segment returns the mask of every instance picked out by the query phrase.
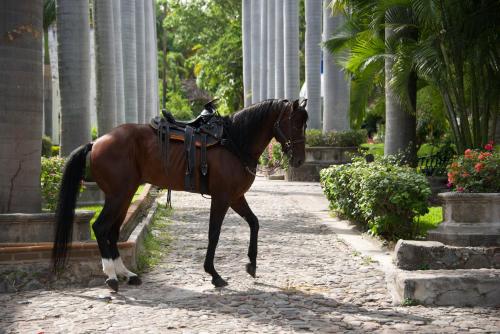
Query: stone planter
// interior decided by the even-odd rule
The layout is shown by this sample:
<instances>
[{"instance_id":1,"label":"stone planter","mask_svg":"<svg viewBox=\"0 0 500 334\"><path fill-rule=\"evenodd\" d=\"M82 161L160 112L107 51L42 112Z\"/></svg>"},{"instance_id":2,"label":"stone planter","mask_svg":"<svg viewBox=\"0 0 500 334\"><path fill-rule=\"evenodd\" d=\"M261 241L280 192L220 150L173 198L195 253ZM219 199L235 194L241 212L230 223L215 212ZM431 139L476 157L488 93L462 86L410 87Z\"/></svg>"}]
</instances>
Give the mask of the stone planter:
<instances>
[{"instance_id":1,"label":"stone planter","mask_svg":"<svg viewBox=\"0 0 500 334\"><path fill-rule=\"evenodd\" d=\"M500 193L466 193L446 192L438 195L443 204L443 221L437 229L429 231L428 236L428 240L439 241L445 244L456 246L483 247L491 247L500 246Z\"/></svg>"},{"instance_id":2,"label":"stone planter","mask_svg":"<svg viewBox=\"0 0 500 334\"><path fill-rule=\"evenodd\" d=\"M105 200L105 195L100 189L95 182L84 182L85 190L80 193L77 204L78 207L84 206L103 205Z\"/></svg>"},{"instance_id":3,"label":"stone planter","mask_svg":"<svg viewBox=\"0 0 500 334\"><path fill-rule=\"evenodd\" d=\"M28 214L15 213L13 214L4 214L0 215L0 229L3 233L0 233L0 243L16 243L39 242L51 242L54 238L55 213L50 213ZM76 211L75 216L73 230L73 240L78 241L85 241L90 240L90 227L89 223L94 215L94 211Z\"/></svg>"},{"instance_id":4,"label":"stone planter","mask_svg":"<svg viewBox=\"0 0 500 334\"><path fill-rule=\"evenodd\" d=\"M319 171L332 165L349 163L351 159L349 155L358 151L358 147L306 147L305 152L305 163L298 168L294 168L290 167L287 171L286 180L291 181L300 181L319 182Z\"/></svg>"}]
</instances>

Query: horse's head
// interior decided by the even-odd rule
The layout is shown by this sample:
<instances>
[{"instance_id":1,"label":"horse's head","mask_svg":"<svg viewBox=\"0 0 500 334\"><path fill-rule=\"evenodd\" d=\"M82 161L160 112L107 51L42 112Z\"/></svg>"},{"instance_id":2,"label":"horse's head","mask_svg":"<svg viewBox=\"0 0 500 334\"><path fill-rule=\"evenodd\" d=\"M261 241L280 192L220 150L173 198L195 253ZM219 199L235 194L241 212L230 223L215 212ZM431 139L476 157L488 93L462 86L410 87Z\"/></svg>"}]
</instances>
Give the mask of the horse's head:
<instances>
[{"instance_id":1,"label":"horse's head","mask_svg":"<svg viewBox=\"0 0 500 334\"><path fill-rule=\"evenodd\" d=\"M290 161L291 167L299 167L305 162L305 133L308 116L306 109L307 101L305 98L301 103L298 99L291 103L286 101L286 106L281 110L277 120L274 125L274 136L281 145L284 153L286 154Z\"/></svg>"}]
</instances>

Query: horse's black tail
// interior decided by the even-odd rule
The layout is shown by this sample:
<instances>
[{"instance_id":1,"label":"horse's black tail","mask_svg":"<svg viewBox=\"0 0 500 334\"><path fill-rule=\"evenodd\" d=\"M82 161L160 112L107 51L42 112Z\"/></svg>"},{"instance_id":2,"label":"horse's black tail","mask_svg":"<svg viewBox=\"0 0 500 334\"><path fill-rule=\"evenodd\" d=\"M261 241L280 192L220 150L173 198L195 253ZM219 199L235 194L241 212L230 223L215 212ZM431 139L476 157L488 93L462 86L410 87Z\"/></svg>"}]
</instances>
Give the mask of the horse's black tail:
<instances>
[{"instance_id":1,"label":"horse's black tail","mask_svg":"<svg viewBox=\"0 0 500 334\"><path fill-rule=\"evenodd\" d=\"M66 163L63 174L58 198L58 202L56 210L56 216L55 236L52 254L52 259L53 269L55 273L60 272L64 267L68 250L68 245L72 240L72 232L74 216L77 198L84 175L86 162L86 155L92 148L92 143L89 143L74 150L70 155Z\"/></svg>"}]
</instances>

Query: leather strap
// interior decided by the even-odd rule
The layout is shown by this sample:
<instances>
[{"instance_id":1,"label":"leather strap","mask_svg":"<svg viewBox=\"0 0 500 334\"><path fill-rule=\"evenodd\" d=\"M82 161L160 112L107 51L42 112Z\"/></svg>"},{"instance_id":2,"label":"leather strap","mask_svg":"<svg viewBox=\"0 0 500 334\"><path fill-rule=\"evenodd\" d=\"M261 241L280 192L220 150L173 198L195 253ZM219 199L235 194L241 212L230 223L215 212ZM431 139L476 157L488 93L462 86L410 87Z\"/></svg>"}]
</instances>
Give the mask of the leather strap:
<instances>
[{"instance_id":1,"label":"leather strap","mask_svg":"<svg viewBox=\"0 0 500 334\"><path fill-rule=\"evenodd\" d=\"M186 163L185 186L185 190L190 192L194 191L195 187L195 176L194 172L195 162L195 152L194 133L194 129L190 126L186 126L185 131L185 141Z\"/></svg>"},{"instance_id":2,"label":"leather strap","mask_svg":"<svg viewBox=\"0 0 500 334\"><path fill-rule=\"evenodd\" d=\"M207 152L207 135L205 134L201 134L201 161L200 165L201 169L200 188L200 193L204 194L208 193L208 173Z\"/></svg>"}]
</instances>

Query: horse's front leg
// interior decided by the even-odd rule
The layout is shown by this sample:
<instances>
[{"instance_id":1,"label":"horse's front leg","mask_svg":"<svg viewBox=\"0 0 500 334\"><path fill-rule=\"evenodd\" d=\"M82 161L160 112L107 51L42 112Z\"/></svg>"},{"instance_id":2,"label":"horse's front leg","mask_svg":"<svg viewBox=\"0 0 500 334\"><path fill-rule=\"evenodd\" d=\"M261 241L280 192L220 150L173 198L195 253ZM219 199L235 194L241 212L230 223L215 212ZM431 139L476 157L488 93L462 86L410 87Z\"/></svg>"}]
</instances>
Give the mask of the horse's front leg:
<instances>
[{"instance_id":1,"label":"horse's front leg","mask_svg":"<svg viewBox=\"0 0 500 334\"><path fill-rule=\"evenodd\" d=\"M250 228L250 241L248 251L248 255L250 262L246 266L246 270L248 274L255 278L256 271L256 267L257 249L258 239L259 223L257 217L253 213L250 208L244 196L242 196L231 204L231 208L242 217L246 220Z\"/></svg>"},{"instance_id":2,"label":"horse's front leg","mask_svg":"<svg viewBox=\"0 0 500 334\"><path fill-rule=\"evenodd\" d=\"M227 282L219 275L215 269L214 264L214 257L218 242L220 234L222 223L229 207L228 201L222 200L212 196L209 229L209 241L205 260L204 265L204 270L212 276L212 284L216 287L223 287L227 285Z\"/></svg>"}]
</instances>

